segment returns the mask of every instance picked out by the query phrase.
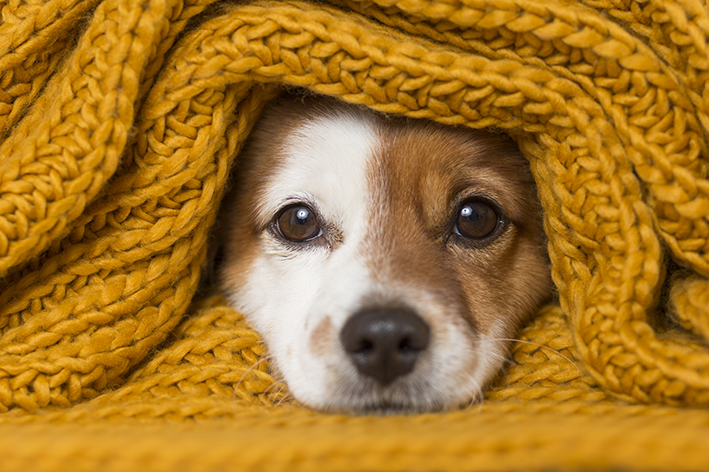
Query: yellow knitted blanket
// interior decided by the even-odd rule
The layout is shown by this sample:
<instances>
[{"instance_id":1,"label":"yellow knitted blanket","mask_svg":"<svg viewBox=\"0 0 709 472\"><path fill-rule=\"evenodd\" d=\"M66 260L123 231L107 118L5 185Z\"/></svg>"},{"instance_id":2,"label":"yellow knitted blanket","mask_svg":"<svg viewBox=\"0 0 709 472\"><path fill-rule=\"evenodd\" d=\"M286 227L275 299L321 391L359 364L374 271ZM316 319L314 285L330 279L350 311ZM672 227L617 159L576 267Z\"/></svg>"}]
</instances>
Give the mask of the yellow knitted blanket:
<instances>
[{"instance_id":1,"label":"yellow knitted blanket","mask_svg":"<svg viewBox=\"0 0 709 472\"><path fill-rule=\"evenodd\" d=\"M280 1L148 0L1 0L0 43L0 469L5 470L416 470L697 470L709 468L709 7L701 0L381 0ZM499 127L512 134L531 163L543 206L558 301L542 309L514 346L510 362L480 404L448 413L383 418L324 415L301 409L270 374L258 336L219 296L193 300L206 252L206 239L233 163L260 110L283 84L301 86L382 111L473 127Z\"/></svg>"}]
</instances>

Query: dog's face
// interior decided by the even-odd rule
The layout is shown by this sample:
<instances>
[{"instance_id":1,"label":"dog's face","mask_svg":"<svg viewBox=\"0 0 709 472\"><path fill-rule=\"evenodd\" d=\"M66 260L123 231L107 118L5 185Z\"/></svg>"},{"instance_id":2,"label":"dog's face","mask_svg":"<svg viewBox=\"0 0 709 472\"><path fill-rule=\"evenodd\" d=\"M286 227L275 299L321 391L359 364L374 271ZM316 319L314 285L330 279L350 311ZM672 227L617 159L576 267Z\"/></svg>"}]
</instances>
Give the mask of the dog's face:
<instances>
[{"instance_id":1,"label":"dog's face","mask_svg":"<svg viewBox=\"0 0 709 472\"><path fill-rule=\"evenodd\" d=\"M550 295L550 277L536 191L527 163L507 136L441 126L425 121L386 117L323 97L285 98L265 113L240 156L235 184L222 213L223 262L219 271L221 287L265 339L274 366L298 401L320 410L365 413L429 411L452 407L475 399L504 362L508 342L522 322Z\"/></svg>"}]
</instances>

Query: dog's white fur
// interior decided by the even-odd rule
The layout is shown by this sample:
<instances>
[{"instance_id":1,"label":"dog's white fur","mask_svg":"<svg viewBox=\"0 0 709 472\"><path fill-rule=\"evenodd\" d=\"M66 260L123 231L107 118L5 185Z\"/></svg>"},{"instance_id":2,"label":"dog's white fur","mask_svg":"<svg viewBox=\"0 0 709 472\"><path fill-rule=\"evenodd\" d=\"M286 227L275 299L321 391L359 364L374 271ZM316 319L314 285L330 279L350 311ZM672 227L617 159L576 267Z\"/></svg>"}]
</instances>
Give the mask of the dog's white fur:
<instances>
[{"instance_id":1,"label":"dog's white fur","mask_svg":"<svg viewBox=\"0 0 709 472\"><path fill-rule=\"evenodd\" d=\"M391 147L426 138L428 133L448 133L447 128L382 117L372 112L324 98L283 98L286 104L268 111L242 155L234 190L225 205L222 240L225 258L220 271L222 288L264 338L275 367L297 400L319 410L359 412L425 411L449 408L481 397L481 389L498 372L506 356L507 342L499 340L512 336L518 324L548 296L550 283L540 228L532 222L522 231L521 216L512 217L494 249L451 246L449 234L415 248L425 217L411 229L384 237L388 221L402 227L408 225L395 208L389 186L395 184L382 162ZM417 360L413 371L384 386L358 371L341 345L339 333L352 314L366 307L403 306L413 309L430 327L430 345ZM449 200L462 193L485 196L503 208L517 204L523 212L538 211L538 203L523 203L524 198L535 199L533 186L509 191L510 180L505 173L483 165L475 173L482 186L460 189ZM284 241L273 221L280 211L291 203L307 204L320 217L322 235L304 244ZM504 291L528 291L516 298L503 293L478 302L480 295L460 291L493 291L470 267L492 263L504 244L519 247L505 256L528 273L518 282L506 279L492 285ZM427 280L429 267L415 265L417 256L423 261L437 257L452 260L441 264L441 273L451 272L451 282ZM417 178L428 191L442 183L431 181L424 166ZM407 238L408 249L402 254L396 247L397 238ZM476 160L476 155L458 155L457 159ZM450 215L442 213L438 221L450 221ZM398 173L410 172L406 162ZM517 155L500 159L524 159ZM482 134L470 139L489 139Z\"/></svg>"}]
</instances>

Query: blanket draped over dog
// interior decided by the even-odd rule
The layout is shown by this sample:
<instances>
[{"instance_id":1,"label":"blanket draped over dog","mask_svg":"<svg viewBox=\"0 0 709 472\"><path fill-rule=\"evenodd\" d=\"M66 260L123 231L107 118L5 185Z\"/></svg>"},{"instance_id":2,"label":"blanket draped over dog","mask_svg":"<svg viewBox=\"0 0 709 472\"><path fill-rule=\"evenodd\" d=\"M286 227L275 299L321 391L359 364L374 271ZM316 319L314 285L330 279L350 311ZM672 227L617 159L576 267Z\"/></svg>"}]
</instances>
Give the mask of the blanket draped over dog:
<instances>
[{"instance_id":1,"label":"blanket draped over dog","mask_svg":"<svg viewBox=\"0 0 709 472\"><path fill-rule=\"evenodd\" d=\"M702 0L417 0L249 1L179 0L1 0L0 43L0 469L9 470L242 470L246 468L322 470L545 470L565 468L692 470L709 467L709 82L709 9ZM285 85L303 87L377 110L474 128L497 127L513 135L531 164L542 203L557 296L521 333L509 363L481 403L447 413L382 418L327 415L307 411L289 398L285 386L271 376L258 335L218 296L194 298L206 252L206 239L238 152L262 108Z\"/></svg>"}]
</instances>

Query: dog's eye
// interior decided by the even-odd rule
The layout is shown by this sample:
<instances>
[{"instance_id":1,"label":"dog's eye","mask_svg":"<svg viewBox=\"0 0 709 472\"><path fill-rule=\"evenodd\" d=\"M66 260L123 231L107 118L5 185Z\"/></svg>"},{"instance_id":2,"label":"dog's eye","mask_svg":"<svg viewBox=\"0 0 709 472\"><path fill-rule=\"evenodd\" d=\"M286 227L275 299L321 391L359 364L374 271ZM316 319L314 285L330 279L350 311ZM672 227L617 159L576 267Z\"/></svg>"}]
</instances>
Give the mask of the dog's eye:
<instances>
[{"instance_id":1,"label":"dog's eye","mask_svg":"<svg viewBox=\"0 0 709 472\"><path fill-rule=\"evenodd\" d=\"M489 203L483 200L470 200L463 203L459 208L455 228L456 233L464 237L472 239L483 239L493 234L497 228L501 220L500 216L496 208Z\"/></svg>"},{"instance_id":2,"label":"dog's eye","mask_svg":"<svg viewBox=\"0 0 709 472\"><path fill-rule=\"evenodd\" d=\"M298 242L303 242L314 238L320 235L321 230L314 211L307 206L300 204L296 204L284 208L279 214L276 219L276 225L278 230L283 237L291 241Z\"/></svg>"}]
</instances>

